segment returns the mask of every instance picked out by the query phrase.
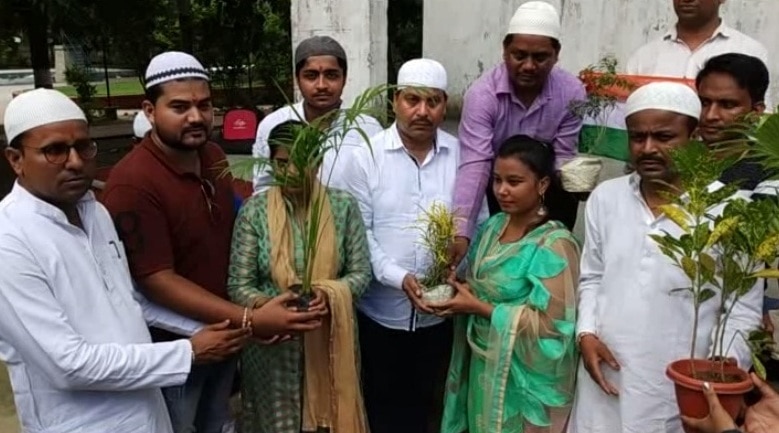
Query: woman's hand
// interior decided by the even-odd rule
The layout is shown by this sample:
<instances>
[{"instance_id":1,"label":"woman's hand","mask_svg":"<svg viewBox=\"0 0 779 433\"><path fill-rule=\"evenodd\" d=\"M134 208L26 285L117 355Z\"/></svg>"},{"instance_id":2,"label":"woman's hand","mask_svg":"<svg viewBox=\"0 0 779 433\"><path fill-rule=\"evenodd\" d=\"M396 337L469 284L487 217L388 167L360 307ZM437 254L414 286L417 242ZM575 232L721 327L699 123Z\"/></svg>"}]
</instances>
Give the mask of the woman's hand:
<instances>
[{"instance_id":1,"label":"woman's hand","mask_svg":"<svg viewBox=\"0 0 779 433\"><path fill-rule=\"evenodd\" d=\"M490 304L484 302L475 297L468 284L459 282L455 278L451 278L446 282L456 289L456 295L450 300L440 303L429 305L436 315L442 317L446 317L455 314L473 314L488 318L491 316L493 308Z\"/></svg>"},{"instance_id":2,"label":"woman's hand","mask_svg":"<svg viewBox=\"0 0 779 433\"><path fill-rule=\"evenodd\" d=\"M314 297L309 304L309 308L308 311L313 312L320 312L324 315L327 315L329 313L327 301L327 297L324 292L319 286L313 287Z\"/></svg>"},{"instance_id":3,"label":"woman's hand","mask_svg":"<svg viewBox=\"0 0 779 433\"><path fill-rule=\"evenodd\" d=\"M734 421L721 405L716 394L713 390L708 382L705 382L703 386L703 392L707 400L710 414L704 418L698 419L681 416L682 420L685 425L701 433L721 433L730 430L737 429Z\"/></svg>"}]
</instances>

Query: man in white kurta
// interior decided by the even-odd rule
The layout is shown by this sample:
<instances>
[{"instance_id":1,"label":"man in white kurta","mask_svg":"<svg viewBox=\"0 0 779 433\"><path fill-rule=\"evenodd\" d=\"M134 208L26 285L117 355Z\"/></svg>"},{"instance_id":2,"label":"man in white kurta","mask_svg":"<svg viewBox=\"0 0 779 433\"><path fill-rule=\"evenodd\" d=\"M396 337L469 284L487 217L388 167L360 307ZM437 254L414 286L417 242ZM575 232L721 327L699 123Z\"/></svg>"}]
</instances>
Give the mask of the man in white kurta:
<instances>
[{"instance_id":1,"label":"man in white kurta","mask_svg":"<svg viewBox=\"0 0 779 433\"><path fill-rule=\"evenodd\" d=\"M689 357L693 323L693 305L689 293L672 290L689 286L689 279L660 250L649 235L667 232L678 235L681 231L672 221L656 211L659 204L658 194L646 188L659 170L670 174L665 181L675 182L667 156L669 147L684 145L688 141L700 114L701 106L696 94L686 85L671 83L654 83L642 87L631 95L626 104L631 157L637 168L636 173L604 182L595 189L587 203L585 217L585 241L582 257L576 337L583 355L568 433L681 433L682 429L672 382L665 375L666 366L673 361ZM762 289L758 284L733 308L725 338L727 342L739 332L747 332L758 327L761 319ZM718 321L718 299L714 298L702 305L695 356L703 359L710 356L713 329ZM742 339L736 337L729 355L735 357L742 367L750 367L749 351ZM654 121L637 126L629 117L649 112L655 116Z\"/></svg>"},{"instance_id":2,"label":"man in white kurta","mask_svg":"<svg viewBox=\"0 0 779 433\"><path fill-rule=\"evenodd\" d=\"M147 323L191 336L203 325L149 303L133 289L123 247L107 211L89 191L90 169L86 168L96 156L96 145L89 139L85 115L71 100L55 90L38 89L16 97L5 111L5 126L10 145L5 154L19 177L11 192L0 203L0 357L8 368L18 414L24 433L171 433L171 425L160 388L184 383L195 360L195 344L189 340L152 344Z\"/></svg>"},{"instance_id":3,"label":"man in white kurta","mask_svg":"<svg viewBox=\"0 0 779 433\"><path fill-rule=\"evenodd\" d=\"M345 50L338 42L327 36L314 36L301 42L295 50L295 76L302 98L300 102L282 107L263 118L258 127L255 142L252 149L252 157L270 158L269 135L275 127L290 120L310 122L335 110L341 109L341 97L347 76L347 62ZM343 149L331 149L325 153L320 172L320 181L330 187L342 189L346 188L346 180L343 175L345 165L340 162L352 148L365 146L363 135L356 130L345 132L330 130L332 134L343 135L340 145ZM370 116L364 115L357 118L354 127L361 129L369 137L380 132L383 128L377 120ZM254 194L265 190L272 184L272 179L267 168L258 167L255 171L253 182ZM333 121L332 128L338 128L345 122L342 114Z\"/></svg>"}]
</instances>

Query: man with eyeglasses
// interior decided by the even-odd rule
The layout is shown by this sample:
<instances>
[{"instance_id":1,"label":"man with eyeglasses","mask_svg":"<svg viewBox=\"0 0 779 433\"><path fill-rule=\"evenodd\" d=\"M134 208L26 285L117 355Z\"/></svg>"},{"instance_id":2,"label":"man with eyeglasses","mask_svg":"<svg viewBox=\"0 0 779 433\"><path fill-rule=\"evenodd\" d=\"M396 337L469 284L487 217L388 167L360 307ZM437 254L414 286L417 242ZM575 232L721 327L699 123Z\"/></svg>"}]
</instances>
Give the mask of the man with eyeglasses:
<instances>
[{"instance_id":1,"label":"man with eyeglasses","mask_svg":"<svg viewBox=\"0 0 779 433\"><path fill-rule=\"evenodd\" d=\"M12 190L0 203L0 359L7 364L23 431L44 433L109 431L120 433L147 431L172 433L160 388L183 384L196 364L219 361L238 352L250 334L248 329L230 330L228 321L201 330L202 324L151 304L134 289L127 267L125 253L108 213L89 190L95 172L97 147L90 137L85 115L75 103L56 90L38 89L15 97L5 111L4 125L9 144L4 153L18 178ZM153 344L146 323L153 324L192 337L169 343Z\"/></svg>"},{"instance_id":2,"label":"man with eyeglasses","mask_svg":"<svg viewBox=\"0 0 779 433\"><path fill-rule=\"evenodd\" d=\"M135 281L150 299L183 315L208 323L217 323L227 319L235 326L250 325L257 336L267 337L315 327L320 312L292 312L284 305L293 295L285 295L255 310L234 304L227 300L226 284L235 211L231 176L224 173L226 156L217 144L209 141L214 115L208 73L199 61L189 54L178 52L165 52L151 59L145 75L146 98L142 107L153 128L140 143L112 169L104 193L104 200L127 250L130 268ZM220 433L229 423L229 401L237 360L232 359L223 363L195 368L184 386L163 389L175 432ZM153 328L152 335L155 341L176 341L181 336Z\"/></svg>"}]
</instances>

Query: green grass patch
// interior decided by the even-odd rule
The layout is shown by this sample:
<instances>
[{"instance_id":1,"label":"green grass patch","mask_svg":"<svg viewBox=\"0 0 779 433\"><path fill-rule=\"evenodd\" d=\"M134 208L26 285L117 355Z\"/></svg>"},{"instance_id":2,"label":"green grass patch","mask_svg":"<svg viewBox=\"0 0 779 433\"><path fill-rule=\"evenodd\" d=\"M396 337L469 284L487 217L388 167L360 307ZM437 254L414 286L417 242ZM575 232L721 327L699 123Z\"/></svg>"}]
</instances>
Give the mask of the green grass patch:
<instances>
[{"instance_id":1,"label":"green grass patch","mask_svg":"<svg viewBox=\"0 0 779 433\"><path fill-rule=\"evenodd\" d=\"M137 95L144 93L143 87L138 79L134 77L130 78L118 78L110 80L110 91L112 96ZM77 95L75 88L71 86L56 87L56 89L70 97L76 97ZM96 97L103 97L107 96L106 85L104 81L99 83L94 83L97 89Z\"/></svg>"}]
</instances>

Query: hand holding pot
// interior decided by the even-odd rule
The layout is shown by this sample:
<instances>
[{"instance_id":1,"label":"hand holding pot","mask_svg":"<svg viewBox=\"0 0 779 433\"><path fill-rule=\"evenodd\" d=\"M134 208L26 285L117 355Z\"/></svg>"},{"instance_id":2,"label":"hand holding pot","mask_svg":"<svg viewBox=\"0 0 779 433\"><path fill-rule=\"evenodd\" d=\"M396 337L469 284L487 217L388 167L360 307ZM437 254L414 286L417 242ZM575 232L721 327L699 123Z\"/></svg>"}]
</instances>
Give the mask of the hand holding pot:
<instances>
[{"instance_id":1,"label":"hand holding pot","mask_svg":"<svg viewBox=\"0 0 779 433\"><path fill-rule=\"evenodd\" d=\"M308 311L313 312L320 311L325 315L329 313L327 306L327 297L322 289L318 287L313 287L314 297L309 305Z\"/></svg>"},{"instance_id":2,"label":"hand holding pot","mask_svg":"<svg viewBox=\"0 0 779 433\"><path fill-rule=\"evenodd\" d=\"M608 347L596 336L592 334L586 334L580 340L580 350L585 368L591 377L602 389L607 395L617 396L618 392L617 388L606 380L601 369L601 363L606 363L613 369L619 372L620 366Z\"/></svg>"},{"instance_id":3,"label":"hand holding pot","mask_svg":"<svg viewBox=\"0 0 779 433\"><path fill-rule=\"evenodd\" d=\"M415 308L420 311L427 314L432 314L435 312L423 302L421 297L422 295L422 288L415 276L409 273L404 278L402 284L402 288Z\"/></svg>"},{"instance_id":4,"label":"hand holding pot","mask_svg":"<svg viewBox=\"0 0 779 433\"><path fill-rule=\"evenodd\" d=\"M754 384L759 389L762 396L761 400L756 404L747 409L744 428L746 433L772 433L779 432L779 394L753 373L751 377Z\"/></svg>"},{"instance_id":5,"label":"hand holding pot","mask_svg":"<svg viewBox=\"0 0 779 433\"><path fill-rule=\"evenodd\" d=\"M453 278L450 278L447 283L456 289L456 295L451 299L441 303L430 305L437 316L447 316L455 314L474 314L486 317L490 317L492 313L493 307L477 298L472 292L467 283L460 282Z\"/></svg>"},{"instance_id":6,"label":"hand holding pot","mask_svg":"<svg viewBox=\"0 0 779 433\"><path fill-rule=\"evenodd\" d=\"M709 416L699 419L681 416L683 423L687 426L696 430L701 433L720 433L737 429L734 421L720 403L719 399L708 382L705 382L703 386L703 393L708 403L709 409Z\"/></svg>"},{"instance_id":7,"label":"hand holding pot","mask_svg":"<svg viewBox=\"0 0 779 433\"><path fill-rule=\"evenodd\" d=\"M230 328L230 320L206 326L190 338L193 354L193 362L196 364L202 364L222 361L238 353L247 341L250 335L249 329L234 329Z\"/></svg>"},{"instance_id":8,"label":"hand holding pot","mask_svg":"<svg viewBox=\"0 0 779 433\"><path fill-rule=\"evenodd\" d=\"M298 296L288 291L272 299L260 307L252 311L252 323L254 335L261 337L272 337L276 335L282 335L299 332L306 332L318 328L321 324L321 317L325 314L320 310L314 311L298 312L289 308L288 304Z\"/></svg>"}]
</instances>

